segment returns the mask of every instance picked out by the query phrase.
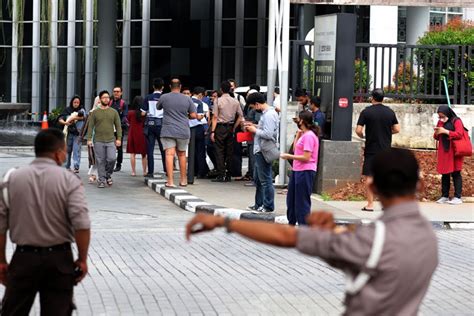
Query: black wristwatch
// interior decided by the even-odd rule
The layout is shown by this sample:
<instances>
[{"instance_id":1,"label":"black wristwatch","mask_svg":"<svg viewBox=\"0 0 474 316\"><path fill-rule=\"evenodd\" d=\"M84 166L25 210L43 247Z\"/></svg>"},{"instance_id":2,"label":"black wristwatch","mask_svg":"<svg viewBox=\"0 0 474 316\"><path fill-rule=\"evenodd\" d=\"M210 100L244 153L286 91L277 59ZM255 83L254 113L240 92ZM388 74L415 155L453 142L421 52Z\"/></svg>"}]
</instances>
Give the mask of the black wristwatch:
<instances>
[{"instance_id":1,"label":"black wristwatch","mask_svg":"<svg viewBox=\"0 0 474 316\"><path fill-rule=\"evenodd\" d=\"M226 230L227 233L231 233L232 232L230 228L230 223L231 219L229 217L225 217L224 219L224 223L223 225Z\"/></svg>"}]
</instances>

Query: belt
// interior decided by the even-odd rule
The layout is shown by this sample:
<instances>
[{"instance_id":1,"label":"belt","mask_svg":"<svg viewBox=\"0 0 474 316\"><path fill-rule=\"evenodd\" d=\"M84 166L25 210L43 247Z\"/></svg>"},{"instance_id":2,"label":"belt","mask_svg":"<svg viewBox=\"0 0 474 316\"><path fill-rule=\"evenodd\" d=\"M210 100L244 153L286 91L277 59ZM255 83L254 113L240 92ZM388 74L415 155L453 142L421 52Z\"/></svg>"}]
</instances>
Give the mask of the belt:
<instances>
[{"instance_id":1,"label":"belt","mask_svg":"<svg viewBox=\"0 0 474 316\"><path fill-rule=\"evenodd\" d=\"M236 123L232 122L227 122L229 123L217 123L217 125L221 125L228 126L233 125Z\"/></svg>"},{"instance_id":2,"label":"belt","mask_svg":"<svg viewBox=\"0 0 474 316\"><path fill-rule=\"evenodd\" d=\"M28 252L42 253L53 252L66 251L71 250L71 244L69 243L63 243L65 244L61 244L47 247L41 247L26 245L19 245L16 247L16 251L23 252L21 253Z\"/></svg>"}]
</instances>

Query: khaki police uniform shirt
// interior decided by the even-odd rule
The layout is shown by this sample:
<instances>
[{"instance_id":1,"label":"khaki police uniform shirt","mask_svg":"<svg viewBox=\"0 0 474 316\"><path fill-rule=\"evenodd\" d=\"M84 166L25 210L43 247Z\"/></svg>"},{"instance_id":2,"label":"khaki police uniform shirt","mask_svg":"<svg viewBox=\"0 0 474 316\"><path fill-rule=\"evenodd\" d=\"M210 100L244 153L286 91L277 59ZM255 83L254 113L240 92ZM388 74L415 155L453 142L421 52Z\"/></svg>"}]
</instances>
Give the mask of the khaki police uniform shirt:
<instances>
[{"instance_id":1,"label":"khaki police uniform shirt","mask_svg":"<svg viewBox=\"0 0 474 316\"><path fill-rule=\"evenodd\" d=\"M243 113L239 102L228 94L225 94L218 98L213 110L215 112L213 113L217 118L217 123L234 123L236 120L236 114L241 117L243 117Z\"/></svg>"},{"instance_id":2,"label":"khaki police uniform shirt","mask_svg":"<svg viewBox=\"0 0 474 316\"><path fill-rule=\"evenodd\" d=\"M386 237L379 263L374 270L367 270L365 266L372 248L375 229L373 224L366 226L359 226L354 233L347 232L340 234L336 234L330 231L313 228L299 228L298 233L297 247L301 252L311 255L320 257L331 265L356 276L364 268L371 276L367 284L355 295L346 294L345 302L346 308L345 315L416 315L422 300L426 293L433 273L438 263L437 239L430 223L420 214L418 204L413 202L396 205L386 210L380 218L386 225Z\"/></svg>"},{"instance_id":3,"label":"khaki police uniform shirt","mask_svg":"<svg viewBox=\"0 0 474 316\"><path fill-rule=\"evenodd\" d=\"M12 242L18 245L27 245L41 247L46 247L74 241L74 231L90 229L90 221L82 182L79 177L64 168L57 165L55 161L49 158L36 158L30 165L13 171L7 184L10 207L8 211L3 200L3 194L0 195L0 233L5 234L9 229Z\"/></svg>"}]
</instances>

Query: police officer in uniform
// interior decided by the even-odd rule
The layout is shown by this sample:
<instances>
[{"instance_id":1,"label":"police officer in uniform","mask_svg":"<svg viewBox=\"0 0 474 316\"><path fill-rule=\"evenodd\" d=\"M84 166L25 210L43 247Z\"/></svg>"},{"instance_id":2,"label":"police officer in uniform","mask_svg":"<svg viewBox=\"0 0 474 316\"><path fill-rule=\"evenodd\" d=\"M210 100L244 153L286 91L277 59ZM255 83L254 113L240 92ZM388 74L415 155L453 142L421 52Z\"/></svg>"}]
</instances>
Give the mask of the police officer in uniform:
<instances>
[{"instance_id":1,"label":"police officer in uniform","mask_svg":"<svg viewBox=\"0 0 474 316\"><path fill-rule=\"evenodd\" d=\"M201 213L188 223L186 233L188 240L192 233L211 230L217 227L225 227L228 232L234 232L263 243L284 247L293 247L306 254L319 257L331 265L344 271L346 275L345 315L416 315L429 286L430 281L438 263L438 250L436 236L429 221L421 215L416 198L419 176L419 167L415 157L410 151L402 149L391 149L377 154L372 165L374 177L372 187L384 208L384 214L373 224L356 226L351 229L335 226L331 213L315 212L308 216L307 222L311 227L300 227L247 220L236 220Z\"/></svg>"},{"instance_id":2,"label":"police officer in uniform","mask_svg":"<svg viewBox=\"0 0 474 316\"><path fill-rule=\"evenodd\" d=\"M6 288L1 308L1 315L28 315L37 293L39 293L41 315L71 315L73 308L73 287L87 275L87 259L90 236L90 222L82 182L78 176L61 167L67 156L66 146L62 132L56 129L48 129L40 132L35 139L35 150L36 158L30 165L8 172L0 185L0 281ZM9 232L11 241L17 245L10 264L7 263L5 251L7 230ZM74 261L71 246L72 241L77 243L78 259Z\"/></svg>"}]
</instances>

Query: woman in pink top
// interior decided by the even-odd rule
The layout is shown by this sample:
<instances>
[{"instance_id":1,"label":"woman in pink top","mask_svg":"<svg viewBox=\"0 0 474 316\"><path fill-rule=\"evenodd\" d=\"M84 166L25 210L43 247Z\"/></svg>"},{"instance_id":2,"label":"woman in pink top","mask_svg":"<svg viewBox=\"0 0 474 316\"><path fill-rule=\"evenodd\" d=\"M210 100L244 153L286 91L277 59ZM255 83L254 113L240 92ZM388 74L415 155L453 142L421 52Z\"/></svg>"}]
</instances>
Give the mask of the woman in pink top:
<instances>
[{"instance_id":1,"label":"woman in pink top","mask_svg":"<svg viewBox=\"0 0 474 316\"><path fill-rule=\"evenodd\" d=\"M287 217L290 225L306 225L306 217L310 214L311 206L311 196L317 168L319 147L319 127L314 124L312 112L307 111L302 111L299 115L299 120L298 124L299 130L294 141L294 155L284 153L280 158L293 160L292 172L288 186L287 201Z\"/></svg>"}]
</instances>

